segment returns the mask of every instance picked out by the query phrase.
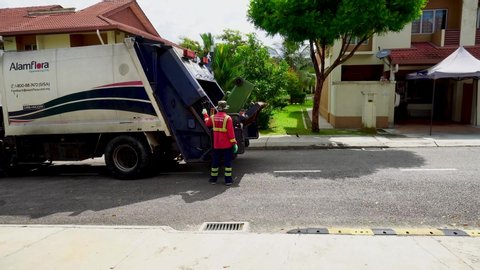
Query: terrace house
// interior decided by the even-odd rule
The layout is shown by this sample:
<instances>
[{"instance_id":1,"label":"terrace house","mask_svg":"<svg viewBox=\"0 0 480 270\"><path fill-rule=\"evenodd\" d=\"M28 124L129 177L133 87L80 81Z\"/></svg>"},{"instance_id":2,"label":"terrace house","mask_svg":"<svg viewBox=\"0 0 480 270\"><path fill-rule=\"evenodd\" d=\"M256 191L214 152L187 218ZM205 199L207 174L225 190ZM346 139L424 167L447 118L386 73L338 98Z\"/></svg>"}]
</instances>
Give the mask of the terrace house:
<instances>
[{"instance_id":1,"label":"terrace house","mask_svg":"<svg viewBox=\"0 0 480 270\"><path fill-rule=\"evenodd\" d=\"M434 103L434 121L459 123L469 125L478 125L480 113L479 106L478 84L476 80L441 79L436 81L435 101L432 97L432 80L406 80L407 74L428 68L440 62L460 46L464 46L472 55L480 59L480 25L478 0L430 0L422 13L421 17L409 24L400 32L375 36L360 46L359 52L345 63L334 70L324 88L320 110L323 117L336 128L358 128L364 126L382 128L391 127L398 123L419 122L427 123ZM338 54L339 44L334 46L332 55Z\"/></svg>"},{"instance_id":2,"label":"terrace house","mask_svg":"<svg viewBox=\"0 0 480 270\"><path fill-rule=\"evenodd\" d=\"M123 42L124 38L131 36L142 36L149 39L170 43L162 39L135 0L104 0L96 4L79 11L74 8L65 8L59 5L11 8L0 9L0 49L20 51L83 46L118 43Z\"/></svg>"}]
</instances>

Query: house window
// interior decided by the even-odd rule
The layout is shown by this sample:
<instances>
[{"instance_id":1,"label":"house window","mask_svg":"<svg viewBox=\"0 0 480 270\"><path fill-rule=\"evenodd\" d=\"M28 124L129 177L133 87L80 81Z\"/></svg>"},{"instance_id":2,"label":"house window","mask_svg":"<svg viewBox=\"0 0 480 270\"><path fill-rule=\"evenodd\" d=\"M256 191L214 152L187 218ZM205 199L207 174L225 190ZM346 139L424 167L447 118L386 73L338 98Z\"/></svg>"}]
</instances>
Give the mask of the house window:
<instances>
[{"instance_id":1,"label":"house window","mask_svg":"<svg viewBox=\"0 0 480 270\"><path fill-rule=\"evenodd\" d=\"M378 81L382 77L384 70L384 65L342 65L341 70L341 81Z\"/></svg>"},{"instance_id":2,"label":"house window","mask_svg":"<svg viewBox=\"0 0 480 270\"><path fill-rule=\"evenodd\" d=\"M354 42L354 44L356 44L360 43L360 39L359 37L355 37ZM363 45L367 45L369 44L369 40L367 39L368 40L364 40L361 44Z\"/></svg>"},{"instance_id":3,"label":"house window","mask_svg":"<svg viewBox=\"0 0 480 270\"><path fill-rule=\"evenodd\" d=\"M96 45L100 45L101 43L100 38L99 40L98 35L94 34L71 34L70 37L70 46L73 47L87 46ZM107 41L108 37L106 33L102 33L101 36L103 41Z\"/></svg>"},{"instance_id":4,"label":"house window","mask_svg":"<svg viewBox=\"0 0 480 270\"><path fill-rule=\"evenodd\" d=\"M18 51L28 51L37 50L36 40L36 36L34 35L24 35L22 36L16 36L15 41L16 39L16 47Z\"/></svg>"},{"instance_id":5,"label":"house window","mask_svg":"<svg viewBox=\"0 0 480 270\"><path fill-rule=\"evenodd\" d=\"M361 38L359 37L356 37L352 38L349 44L352 45L356 45L360 43ZM369 44L369 40L368 39L364 41L361 45L367 45ZM349 38L350 37L347 37L347 41Z\"/></svg>"},{"instance_id":6,"label":"house window","mask_svg":"<svg viewBox=\"0 0 480 270\"><path fill-rule=\"evenodd\" d=\"M433 33L438 30L446 28L447 10L445 9L439 9L435 10L425 10L422 12L422 16L418 19L412 22L412 33L417 34L429 34Z\"/></svg>"},{"instance_id":7,"label":"house window","mask_svg":"<svg viewBox=\"0 0 480 270\"><path fill-rule=\"evenodd\" d=\"M30 51L37 50L37 45L35 44L25 44L24 49L24 51Z\"/></svg>"}]
</instances>

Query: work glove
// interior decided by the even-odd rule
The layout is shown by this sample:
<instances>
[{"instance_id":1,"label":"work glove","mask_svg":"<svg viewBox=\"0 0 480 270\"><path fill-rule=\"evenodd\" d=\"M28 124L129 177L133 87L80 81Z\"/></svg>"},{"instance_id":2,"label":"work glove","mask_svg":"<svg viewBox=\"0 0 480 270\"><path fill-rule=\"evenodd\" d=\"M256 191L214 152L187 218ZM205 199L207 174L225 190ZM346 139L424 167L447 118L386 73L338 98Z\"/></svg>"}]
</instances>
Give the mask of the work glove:
<instances>
[{"instance_id":1,"label":"work glove","mask_svg":"<svg viewBox=\"0 0 480 270\"><path fill-rule=\"evenodd\" d=\"M239 145L235 144L233 146L233 152L235 155L238 151L238 146Z\"/></svg>"},{"instance_id":2,"label":"work glove","mask_svg":"<svg viewBox=\"0 0 480 270\"><path fill-rule=\"evenodd\" d=\"M207 111L204 107L202 110L202 114L204 115L207 114Z\"/></svg>"}]
</instances>

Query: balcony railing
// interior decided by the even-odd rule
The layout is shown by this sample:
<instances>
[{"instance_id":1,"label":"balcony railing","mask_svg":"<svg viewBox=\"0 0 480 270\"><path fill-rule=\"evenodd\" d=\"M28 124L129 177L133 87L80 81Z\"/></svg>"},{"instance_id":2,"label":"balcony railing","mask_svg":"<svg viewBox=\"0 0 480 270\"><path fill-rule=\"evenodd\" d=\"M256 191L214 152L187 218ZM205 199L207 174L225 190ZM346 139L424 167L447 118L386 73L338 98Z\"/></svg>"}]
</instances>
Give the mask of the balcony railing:
<instances>
[{"instance_id":1,"label":"balcony railing","mask_svg":"<svg viewBox=\"0 0 480 270\"><path fill-rule=\"evenodd\" d=\"M460 30L458 29L446 29L445 32L444 46L458 46L460 43Z\"/></svg>"}]
</instances>

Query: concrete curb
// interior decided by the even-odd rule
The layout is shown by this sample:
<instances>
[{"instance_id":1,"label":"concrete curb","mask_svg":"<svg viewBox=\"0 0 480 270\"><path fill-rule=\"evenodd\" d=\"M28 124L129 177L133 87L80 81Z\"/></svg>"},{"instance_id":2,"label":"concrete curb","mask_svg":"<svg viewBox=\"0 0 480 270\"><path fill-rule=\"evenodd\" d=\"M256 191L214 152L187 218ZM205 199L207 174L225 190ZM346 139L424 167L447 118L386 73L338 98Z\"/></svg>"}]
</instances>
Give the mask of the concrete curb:
<instances>
[{"instance_id":1,"label":"concrete curb","mask_svg":"<svg viewBox=\"0 0 480 270\"><path fill-rule=\"evenodd\" d=\"M472 135L462 139L456 138L438 138L406 137L372 136L302 136L281 135L277 136L263 136L256 140L250 140L250 144L249 149L264 150L283 150L306 149L351 149L374 148L402 148L425 147L480 147L480 137Z\"/></svg>"}]
</instances>

